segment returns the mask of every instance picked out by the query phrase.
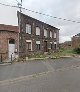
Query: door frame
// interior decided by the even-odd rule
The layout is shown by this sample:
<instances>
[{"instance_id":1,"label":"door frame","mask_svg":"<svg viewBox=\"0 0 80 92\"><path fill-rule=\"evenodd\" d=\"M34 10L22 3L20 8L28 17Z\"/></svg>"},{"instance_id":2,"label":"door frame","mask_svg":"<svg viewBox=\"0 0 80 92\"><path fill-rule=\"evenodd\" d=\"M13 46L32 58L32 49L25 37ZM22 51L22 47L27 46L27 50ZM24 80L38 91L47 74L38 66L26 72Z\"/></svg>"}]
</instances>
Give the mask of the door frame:
<instances>
[{"instance_id":1,"label":"door frame","mask_svg":"<svg viewBox=\"0 0 80 92\"><path fill-rule=\"evenodd\" d=\"M10 38L8 40L8 59L9 57L9 41L12 39L14 40L14 46L15 44L15 40L16 39ZM14 49L14 55L15 53L15 47ZM14 58L14 57L13 56L13 58Z\"/></svg>"},{"instance_id":2,"label":"door frame","mask_svg":"<svg viewBox=\"0 0 80 92\"><path fill-rule=\"evenodd\" d=\"M47 42L49 42L45 40L44 43L44 52L48 52L48 46ZM46 43L46 44L45 45L45 43Z\"/></svg>"}]
</instances>

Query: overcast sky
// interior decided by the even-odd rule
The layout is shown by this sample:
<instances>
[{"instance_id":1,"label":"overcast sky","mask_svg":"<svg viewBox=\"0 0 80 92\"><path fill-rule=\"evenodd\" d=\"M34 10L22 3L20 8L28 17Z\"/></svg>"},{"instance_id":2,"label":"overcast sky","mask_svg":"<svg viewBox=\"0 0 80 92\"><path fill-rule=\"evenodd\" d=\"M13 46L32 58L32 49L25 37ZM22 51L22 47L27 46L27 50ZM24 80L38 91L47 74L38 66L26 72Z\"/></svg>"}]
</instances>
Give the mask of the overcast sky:
<instances>
[{"instance_id":1,"label":"overcast sky","mask_svg":"<svg viewBox=\"0 0 80 92\"><path fill-rule=\"evenodd\" d=\"M25 7L25 8L40 12L51 15L54 17L57 16L55 17L60 17L64 19L64 18L77 21L79 22L80 20L80 0L23 0L23 7ZM80 33L80 24L76 23L74 23L70 22L57 19L56 19L49 17L48 17L41 15L29 12L29 11L22 10L23 14L24 12L25 14L37 19L52 25L60 29L60 42L62 42L66 41L71 40L71 37L76 34L79 33ZM17 25L17 10L18 10L17 8L13 8L7 7L0 5L0 24L16 25ZM0 0L0 3L3 3L13 5L17 5L17 4L16 0ZM17 0L19 1L21 0Z\"/></svg>"}]
</instances>

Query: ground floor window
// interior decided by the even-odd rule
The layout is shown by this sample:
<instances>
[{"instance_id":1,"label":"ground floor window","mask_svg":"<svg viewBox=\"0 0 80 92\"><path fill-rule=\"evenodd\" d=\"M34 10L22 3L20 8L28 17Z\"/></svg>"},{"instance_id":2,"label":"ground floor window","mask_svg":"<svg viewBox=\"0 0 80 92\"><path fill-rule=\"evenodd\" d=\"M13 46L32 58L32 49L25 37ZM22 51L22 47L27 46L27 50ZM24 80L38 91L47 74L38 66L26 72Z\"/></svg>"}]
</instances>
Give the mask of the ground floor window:
<instances>
[{"instance_id":1,"label":"ground floor window","mask_svg":"<svg viewBox=\"0 0 80 92\"><path fill-rule=\"evenodd\" d=\"M27 50L30 50L31 52L31 42L27 42Z\"/></svg>"},{"instance_id":2,"label":"ground floor window","mask_svg":"<svg viewBox=\"0 0 80 92\"><path fill-rule=\"evenodd\" d=\"M53 49L53 45L51 43L51 49Z\"/></svg>"},{"instance_id":3,"label":"ground floor window","mask_svg":"<svg viewBox=\"0 0 80 92\"><path fill-rule=\"evenodd\" d=\"M51 41L50 44L50 48L53 49L53 46Z\"/></svg>"},{"instance_id":4,"label":"ground floor window","mask_svg":"<svg viewBox=\"0 0 80 92\"><path fill-rule=\"evenodd\" d=\"M0 40L0 49L2 46L2 44Z\"/></svg>"},{"instance_id":5,"label":"ground floor window","mask_svg":"<svg viewBox=\"0 0 80 92\"><path fill-rule=\"evenodd\" d=\"M39 50L40 50L40 41L36 41L36 49Z\"/></svg>"},{"instance_id":6,"label":"ground floor window","mask_svg":"<svg viewBox=\"0 0 80 92\"><path fill-rule=\"evenodd\" d=\"M27 50L32 51L32 41L30 40L26 40L26 46Z\"/></svg>"},{"instance_id":7,"label":"ground floor window","mask_svg":"<svg viewBox=\"0 0 80 92\"><path fill-rule=\"evenodd\" d=\"M57 47L57 43L55 41L54 43L54 49L58 48Z\"/></svg>"},{"instance_id":8,"label":"ground floor window","mask_svg":"<svg viewBox=\"0 0 80 92\"><path fill-rule=\"evenodd\" d=\"M56 44L54 44L54 48L56 49Z\"/></svg>"}]
</instances>

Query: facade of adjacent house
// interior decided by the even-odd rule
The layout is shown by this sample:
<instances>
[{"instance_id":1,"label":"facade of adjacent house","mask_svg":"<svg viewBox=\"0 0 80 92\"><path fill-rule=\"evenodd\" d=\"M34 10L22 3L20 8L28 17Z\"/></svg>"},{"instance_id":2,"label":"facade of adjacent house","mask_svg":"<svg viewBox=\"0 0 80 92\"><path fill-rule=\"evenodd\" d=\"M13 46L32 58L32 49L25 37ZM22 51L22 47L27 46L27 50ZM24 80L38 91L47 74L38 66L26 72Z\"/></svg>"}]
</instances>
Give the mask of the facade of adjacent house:
<instances>
[{"instance_id":1,"label":"facade of adjacent house","mask_svg":"<svg viewBox=\"0 0 80 92\"><path fill-rule=\"evenodd\" d=\"M67 49L72 48L72 41L65 41L64 43L60 43L59 46L61 48Z\"/></svg>"},{"instance_id":2,"label":"facade of adjacent house","mask_svg":"<svg viewBox=\"0 0 80 92\"><path fill-rule=\"evenodd\" d=\"M20 56L26 56L31 54L40 53L49 52L53 52L59 49L59 29L50 25L45 23L33 18L21 13L21 15L19 12L18 11L18 15L19 17L19 13L21 18L21 28L19 38L19 42L20 42L19 46L19 50Z\"/></svg>"},{"instance_id":3,"label":"facade of adjacent house","mask_svg":"<svg viewBox=\"0 0 80 92\"><path fill-rule=\"evenodd\" d=\"M75 48L80 48L80 33L72 37L72 47Z\"/></svg>"},{"instance_id":4,"label":"facade of adjacent house","mask_svg":"<svg viewBox=\"0 0 80 92\"><path fill-rule=\"evenodd\" d=\"M1 54L3 59L10 58L11 58L11 53L13 58L14 56L15 58L15 52L17 52L18 48L18 27L17 26L13 26L9 25L0 24L0 57L1 59Z\"/></svg>"}]
</instances>

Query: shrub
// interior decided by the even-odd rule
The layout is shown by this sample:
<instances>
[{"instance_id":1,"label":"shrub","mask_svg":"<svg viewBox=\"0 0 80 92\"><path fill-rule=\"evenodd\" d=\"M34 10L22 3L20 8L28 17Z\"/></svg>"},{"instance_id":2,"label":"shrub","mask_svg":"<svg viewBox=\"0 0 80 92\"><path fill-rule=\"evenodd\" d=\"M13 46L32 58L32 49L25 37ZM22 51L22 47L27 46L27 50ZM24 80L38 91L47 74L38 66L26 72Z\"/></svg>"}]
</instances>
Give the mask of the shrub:
<instances>
[{"instance_id":1,"label":"shrub","mask_svg":"<svg viewBox=\"0 0 80 92\"><path fill-rule=\"evenodd\" d=\"M80 54L80 48L75 48L74 51L76 54Z\"/></svg>"}]
</instances>

